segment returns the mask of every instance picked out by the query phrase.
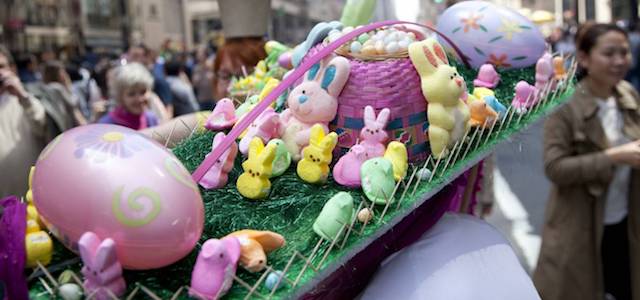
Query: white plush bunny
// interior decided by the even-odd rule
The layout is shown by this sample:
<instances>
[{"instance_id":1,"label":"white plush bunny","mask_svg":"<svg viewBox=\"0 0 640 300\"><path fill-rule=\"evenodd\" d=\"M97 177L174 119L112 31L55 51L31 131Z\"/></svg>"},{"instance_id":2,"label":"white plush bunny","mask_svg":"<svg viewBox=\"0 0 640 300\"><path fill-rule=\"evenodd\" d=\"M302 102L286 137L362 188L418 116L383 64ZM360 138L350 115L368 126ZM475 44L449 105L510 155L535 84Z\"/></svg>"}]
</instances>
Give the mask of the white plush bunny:
<instances>
[{"instance_id":1,"label":"white plush bunny","mask_svg":"<svg viewBox=\"0 0 640 300\"><path fill-rule=\"evenodd\" d=\"M346 58L338 56L326 58L321 62L314 65L304 76L304 81L293 89L287 98L288 108L281 115L281 137L295 161L301 159L301 150L309 143L310 129L314 124L321 124L326 134L329 132L328 123L334 119L337 112L338 104L337 98L347 81L351 66Z\"/></svg>"}]
</instances>

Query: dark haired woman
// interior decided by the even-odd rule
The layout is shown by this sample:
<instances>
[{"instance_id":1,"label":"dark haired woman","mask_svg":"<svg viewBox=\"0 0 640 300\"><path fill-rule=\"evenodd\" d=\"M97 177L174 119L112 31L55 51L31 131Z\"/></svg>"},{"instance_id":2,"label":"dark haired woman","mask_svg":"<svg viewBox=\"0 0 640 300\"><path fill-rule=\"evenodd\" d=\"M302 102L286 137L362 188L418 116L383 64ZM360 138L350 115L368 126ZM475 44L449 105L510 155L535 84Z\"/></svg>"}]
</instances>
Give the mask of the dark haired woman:
<instances>
[{"instance_id":1,"label":"dark haired woman","mask_svg":"<svg viewBox=\"0 0 640 300\"><path fill-rule=\"evenodd\" d=\"M602 24L588 24L579 30L576 39L576 49L580 72L579 81L571 101L554 114L544 124L544 155L545 171L553 186L547 209L539 261L534 276L534 281L543 299L595 299L640 299L640 171L640 97L630 84L622 80L632 63L627 33L614 25Z\"/></svg>"}]
</instances>

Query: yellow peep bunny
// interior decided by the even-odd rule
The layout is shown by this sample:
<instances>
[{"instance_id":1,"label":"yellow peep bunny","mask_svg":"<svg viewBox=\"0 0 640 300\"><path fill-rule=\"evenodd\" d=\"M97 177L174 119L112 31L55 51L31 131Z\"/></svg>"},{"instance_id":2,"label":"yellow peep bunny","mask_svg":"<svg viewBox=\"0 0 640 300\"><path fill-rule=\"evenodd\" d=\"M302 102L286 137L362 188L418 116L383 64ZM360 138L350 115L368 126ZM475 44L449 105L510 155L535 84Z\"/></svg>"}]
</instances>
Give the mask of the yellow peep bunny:
<instances>
[{"instance_id":1,"label":"yellow peep bunny","mask_svg":"<svg viewBox=\"0 0 640 300\"><path fill-rule=\"evenodd\" d=\"M276 149L276 144L270 144L265 147L262 141L259 137L254 137L249 146L249 152L248 159L242 163L244 173L240 175L237 181L237 190L245 197L251 199L259 199L264 198L269 194L271 185L269 178L272 171L272 164L275 157Z\"/></svg>"},{"instance_id":2,"label":"yellow peep bunny","mask_svg":"<svg viewBox=\"0 0 640 300\"><path fill-rule=\"evenodd\" d=\"M297 165L297 174L306 182L315 184L325 182L328 176L329 170L328 164L332 161L332 152L337 142L337 135L334 131L326 135L322 125L320 124L316 124L311 127L310 132L309 145L302 150L303 158Z\"/></svg>"},{"instance_id":3,"label":"yellow peep bunny","mask_svg":"<svg viewBox=\"0 0 640 300\"><path fill-rule=\"evenodd\" d=\"M428 103L427 114L429 125L428 131L432 154L437 158L447 156L451 147L462 138L469 129L470 112L468 107L460 98L466 87L464 80L459 74L455 68L449 65L447 57L441 45L434 38L429 38L423 41L412 43L408 49L410 58L421 78L421 85L423 93Z\"/></svg>"}]
</instances>

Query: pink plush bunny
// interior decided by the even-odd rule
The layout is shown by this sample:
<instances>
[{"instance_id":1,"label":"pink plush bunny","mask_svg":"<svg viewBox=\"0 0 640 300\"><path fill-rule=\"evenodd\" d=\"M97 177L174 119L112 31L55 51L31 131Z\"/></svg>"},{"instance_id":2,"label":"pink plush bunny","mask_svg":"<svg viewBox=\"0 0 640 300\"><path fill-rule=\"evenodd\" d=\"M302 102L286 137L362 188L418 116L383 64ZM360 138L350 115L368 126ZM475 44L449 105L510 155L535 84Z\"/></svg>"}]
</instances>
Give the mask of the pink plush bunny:
<instances>
[{"instance_id":1,"label":"pink plush bunny","mask_svg":"<svg viewBox=\"0 0 640 300\"><path fill-rule=\"evenodd\" d=\"M333 169L333 175L334 179L338 184L349 187L361 187L361 175L360 171L362 163L368 159L367 153L364 146L360 144L357 144L352 146L348 152L338 160Z\"/></svg>"},{"instance_id":2,"label":"pink plush bunny","mask_svg":"<svg viewBox=\"0 0 640 300\"><path fill-rule=\"evenodd\" d=\"M280 125L280 115L276 113L273 108L269 107L259 115L259 116L248 128L246 133L241 140L239 146L240 151L244 156L248 153L251 140L255 137L261 138L264 144L268 143L271 139L279 137Z\"/></svg>"},{"instance_id":3,"label":"pink plush bunny","mask_svg":"<svg viewBox=\"0 0 640 300\"><path fill-rule=\"evenodd\" d=\"M223 98L217 102L215 107L212 112L207 119L205 123L205 128L214 131L221 130L232 127L236 121L235 108L232 100L227 98Z\"/></svg>"},{"instance_id":4,"label":"pink plush bunny","mask_svg":"<svg viewBox=\"0 0 640 300\"><path fill-rule=\"evenodd\" d=\"M361 144L363 145L368 156L370 158L380 157L384 155L386 142L388 138L388 133L384 130L390 117L390 111L387 107L381 110L376 119L375 110L370 106L366 106L364 112L364 126L360 133Z\"/></svg>"},{"instance_id":5,"label":"pink plush bunny","mask_svg":"<svg viewBox=\"0 0 640 300\"><path fill-rule=\"evenodd\" d=\"M519 81L515 87L515 95L512 101L511 105L515 108L517 113L524 113L532 106L537 102L536 92L536 88L525 81Z\"/></svg>"},{"instance_id":6,"label":"pink plush bunny","mask_svg":"<svg viewBox=\"0 0 640 300\"><path fill-rule=\"evenodd\" d=\"M84 265L81 271L85 278L84 285L87 295L94 294L93 300L112 299L108 291L119 297L123 295L126 290L126 284L122 276L122 267L117 258L115 246L115 242L112 239L108 238L101 241L95 233L91 232L85 232L80 238L78 242L79 251Z\"/></svg>"},{"instance_id":7,"label":"pink plush bunny","mask_svg":"<svg viewBox=\"0 0 640 300\"><path fill-rule=\"evenodd\" d=\"M238 151L238 147L236 143L232 143L231 145L205 174L199 182L200 185L206 189L215 189L223 187L228 182L228 173L232 170L236 156ZM224 132L220 132L215 135L212 144L212 151L219 145L226 136Z\"/></svg>"},{"instance_id":8,"label":"pink plush bunny","mask_svg":"<svg viewBox=\"0 0 640 300\"><path fill-rule=\"evenodd\" d=\"M219 239L209 239L203 244L192 273L190 295L200 299L217 299L225 294L232 285L238 262L241 252L241 245L237 238L232 236Z\"/></svg>"},{"instance_id":9,"label":"pink plush bunny","mask_svg":"<svg viewBox=\"0 0 640 300\"><path fill-rule=\"evenodd\" d=\"M315 124L321 124L326 134L329 130L328 123L334 119L337 112L338 104L337 98L347 81L350 70L350 65L347 59L339 56L326 58L312 67L304 76L304 81L293 89L287 98L288 108L281 115L282 128L281 137L295 161L301 159L301 150L308 145L311 127Z\"/></svg>"}]
</instances>

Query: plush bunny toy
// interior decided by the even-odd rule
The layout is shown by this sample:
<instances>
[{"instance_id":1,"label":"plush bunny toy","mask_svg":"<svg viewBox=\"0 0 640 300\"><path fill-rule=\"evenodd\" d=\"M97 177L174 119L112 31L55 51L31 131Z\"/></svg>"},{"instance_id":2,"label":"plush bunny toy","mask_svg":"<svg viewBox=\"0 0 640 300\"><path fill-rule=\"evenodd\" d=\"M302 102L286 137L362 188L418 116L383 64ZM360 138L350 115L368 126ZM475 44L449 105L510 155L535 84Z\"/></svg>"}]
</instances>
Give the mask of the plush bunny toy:
<instances>
[{"instance_id":1,"label":"plush bunny toy","mask_svg":"<svg viewBox=\"0 0 640 300\"><path fill-rule=\"evenodd\" d=\"M429 139L432 153L436 158L447 156L451 147L464 136L469 129L470 112L468 107L460 98L466 89L464 81L455 68L449 65L447 57L441 45L434 38L429 38L423 41L413 43L408 47L409 56L421 79L422 92L428 102Z\"/></svg>"},{"instance_id":2,"label":"plush bunny toy","mask_svg":"<svg viewBox=\"0 0 640 300\"><path fill-rule=\"evenodd\" d=\"M295 162L301 159L301 150L309 143L310 129L314 124L321 124L325 133L329 133L328 123L335 118L338 106L337 98L347 81L350 70L348 59L338 56L326 58L320 63L314 65L304 76L304 81L292 90L287 100L288 108L281 115L282 128L280 134Z\"/></svg>"},{"instance_id":3,"label":"plush bunny toy","mask_svg":"<svg viewBox=\"0 0 640 300\"><path fill-rule=\"evenodd\" d=\"M94 299L112 299L111 293L116 296L122 296L126 290L126 284L122 276L122 267L117 258L115 244L113 240L109 238L102 240L93 232L85 232L80 238L78 242L78 247L84 266L81 271L85 278L84 287L88 294L95 293Z\"/></svg>"}]
</instances>

